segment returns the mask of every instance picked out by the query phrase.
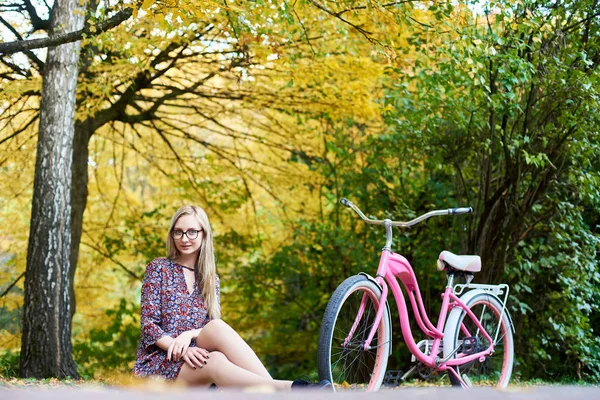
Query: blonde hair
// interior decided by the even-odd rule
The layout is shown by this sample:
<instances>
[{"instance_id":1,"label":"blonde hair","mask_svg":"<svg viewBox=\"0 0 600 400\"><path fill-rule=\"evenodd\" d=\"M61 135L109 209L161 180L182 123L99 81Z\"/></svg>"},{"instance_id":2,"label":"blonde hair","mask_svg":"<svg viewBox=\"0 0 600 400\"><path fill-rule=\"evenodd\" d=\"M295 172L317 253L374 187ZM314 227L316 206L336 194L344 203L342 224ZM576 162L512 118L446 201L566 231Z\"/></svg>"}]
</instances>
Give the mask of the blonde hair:
<instances>
[{"instance_id":1,"label":"blonde hair","mask_svg":"<svg viewBox=\"0 0 600 400\"><path fill-rule=\"evenodd\" d=\"M172 218L166 241L167 253L168 258L174 261L178 260L180 256L172 236L172 232L179 218L185 215L194 215L201 225L203 238L200 248L199 255L195 267L195 272L197 283L201 287L205 305L210 319L217 319L221 317L220 308L217 300L216 285L217 278L212 233L208 218L204 210L198 206L190 205L186 205L179 208Z\"/></svg>"}]
</instances>

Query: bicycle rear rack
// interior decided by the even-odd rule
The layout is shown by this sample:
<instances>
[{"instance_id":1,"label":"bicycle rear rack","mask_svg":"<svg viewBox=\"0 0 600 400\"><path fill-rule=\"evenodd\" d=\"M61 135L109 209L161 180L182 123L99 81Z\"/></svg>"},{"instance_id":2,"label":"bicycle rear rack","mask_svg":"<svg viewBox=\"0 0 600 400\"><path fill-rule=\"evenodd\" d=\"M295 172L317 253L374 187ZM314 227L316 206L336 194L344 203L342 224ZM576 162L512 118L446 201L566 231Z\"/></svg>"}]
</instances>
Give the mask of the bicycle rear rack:
<instances>
[{"instance_id":1,"label":"bicycle rear rack","mask_svg":"<svg viewBox=\"0 0 600 400\"><path fill-rule=\"evenodd\" d=\"M469 282L465 284L458 284L454 285L454 291L455 295L460 296L465 289L470 290L475 289L479 289L489 293L495 296L502 304L502 309L500 319L501 321L505 313L507 316L513 333L515 332L511 316L505 311L509 293L509 286L506 284L491 285L489 284L473 284ZM494 345L496 344L501 324L498 324L496 332L494 336Z\"/></svg>"}]
</instances>

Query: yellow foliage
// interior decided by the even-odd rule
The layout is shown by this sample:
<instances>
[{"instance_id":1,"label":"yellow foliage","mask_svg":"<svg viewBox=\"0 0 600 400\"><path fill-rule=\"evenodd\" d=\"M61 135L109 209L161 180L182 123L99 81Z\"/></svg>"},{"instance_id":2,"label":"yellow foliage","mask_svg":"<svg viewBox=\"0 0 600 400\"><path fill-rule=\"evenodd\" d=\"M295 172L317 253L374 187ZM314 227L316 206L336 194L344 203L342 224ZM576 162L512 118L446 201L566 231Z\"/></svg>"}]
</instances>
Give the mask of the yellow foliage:
<instances>
[{"instance_id":1,"label":"yellow foliage","mask_svg":"<svg viewBox=\"0 0 600 400\"><path fill-rule=\"evenodd\" d=\"M154 102L175 90L186 90L205 78L194 90L166 99L157 110L155 120L142 123L125 123L116 118L98 129L90 141L88 198L76 278L77 311L72 332L77 339L83 338L91 329L106 326L110 319L103 311L114 307L121 298L139 298L140 281L130 277L125 268L141 276L148 259L136 251L142 240L134 234L144 227L159 236L167 232L169 215L182 203L194 203L206 208L216 233L217 257L224 246L221 236L228 232L262 238L263 254L270 255L293 237L287 221L319 215L324 206L318 189L323 179L303 163L289 161L294 151L322 156L333 126L349 118L366 126L365 131L348 130L357 143L382 131L380 100L386 67L409 65L413 56L397 50L407 46L404 25L406 15L426 21L427 15L422 11L370 2L368 11L362 8L342 13L345 22L311 5L298 2L291 11L290 3L258 2L144 1L134 17L113 30L83 40L83 48L91 51L78 83L77 121L92 121L115 104L138 79L148 79L153 82L139 91L122 113L136 117L151 109ZM32 182L34 173L37 120L14 138L0 145L0 225L0 254L15 256L7 268L0 264L0 281L3 288L25 270ZM20 129L37 111L41 81L38 73L27 79L0 81L0 112L14 114L9 123L0 122L1 140ZM108 236L122 238L127 248L111 257L105 243ZM12 290L0 303L11 310L19 307L23 293ZM148 226L131 226L144 212L162 209L155 221L140 220ZM11 332L1 330L0 340L17 349L18 341ZM337 12L354 7L355 2L326 3ZM232 313L240 313L245 305L230 303L224 295L224 307ZM237 252L226 256L245 263L250 255ZM221 274L228 275L233 265L219 265Z\"/></svg>"}]
</instances>

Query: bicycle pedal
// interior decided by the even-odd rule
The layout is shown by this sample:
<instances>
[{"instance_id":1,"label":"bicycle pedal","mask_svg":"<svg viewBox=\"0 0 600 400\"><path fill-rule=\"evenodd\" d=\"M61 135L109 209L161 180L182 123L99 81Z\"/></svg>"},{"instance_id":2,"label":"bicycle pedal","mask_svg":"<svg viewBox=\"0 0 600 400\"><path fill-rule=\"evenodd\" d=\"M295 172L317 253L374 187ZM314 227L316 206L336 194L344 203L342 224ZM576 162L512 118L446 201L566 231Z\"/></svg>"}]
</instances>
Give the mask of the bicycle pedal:
<instances>
[{"instance_id":1,"label":"bicycle pedal","mask_svg":"<svg viewBox=\"0 0 600 400\"><path fill-rule=\"evenodd\" d=\"M393 387L398 386L402 383L402 379L403 373L401 370L387 370L385 376L384 375L383 385L387 387Z\"/></svg>"},{"instance_id":2,"label":"bicycle pedal","mask_svg":"<svg viewBox=\"0 0 600 400\"><path fill-rule=\"evenodd\" d=\"M463 374L462 377L462 379L465 384L468 388L472 388L472 383L469 377L465 374Z\"/></svg>"}]
</instances>

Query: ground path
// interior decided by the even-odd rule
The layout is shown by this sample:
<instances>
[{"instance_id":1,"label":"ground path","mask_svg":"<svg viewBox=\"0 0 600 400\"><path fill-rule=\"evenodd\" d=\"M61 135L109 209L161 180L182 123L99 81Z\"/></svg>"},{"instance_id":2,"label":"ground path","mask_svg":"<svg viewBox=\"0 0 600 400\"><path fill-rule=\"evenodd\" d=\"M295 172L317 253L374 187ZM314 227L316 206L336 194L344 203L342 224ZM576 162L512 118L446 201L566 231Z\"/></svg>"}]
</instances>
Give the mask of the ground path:
<instances>
[{"instance_id":1,"label":"ground path","mask_svg":"<svg viewBox=\"0 0 600 400\"><path fill-rule=\"evenodd\" d=\"M340 400L362 400L369 398L380 400L569 400L573 399L600 400L600 387L584 386L515 387L505 391L483 388L468 390L429 387L415 388L401 388L373 393L336 393L314 392L266 393L261 390L240 392L230 391L210 391L167 387L163 385L149 388L117 388L113 387L57 388L51 389L42 387L26 388L14 388L0 387L0 400L35 400L39 399L50 400L157 400L162 399L175 400L206 399L209 395L211 400L257 400L262 399L273 400L282 399L297 400L306 399L308 394L311 400L322 400L336 398Z\"/></svg>"}]
</instances>

